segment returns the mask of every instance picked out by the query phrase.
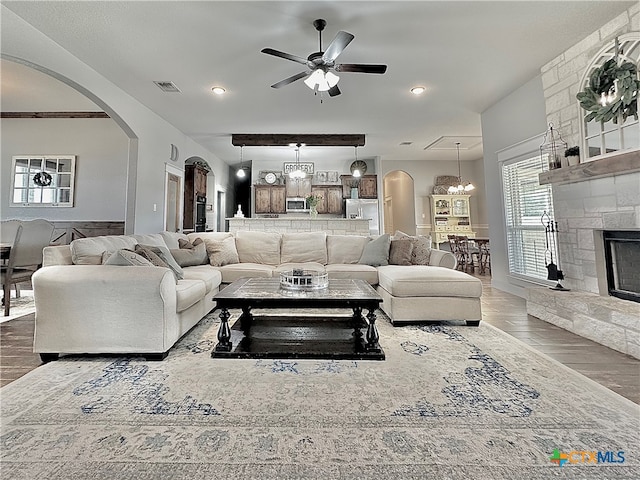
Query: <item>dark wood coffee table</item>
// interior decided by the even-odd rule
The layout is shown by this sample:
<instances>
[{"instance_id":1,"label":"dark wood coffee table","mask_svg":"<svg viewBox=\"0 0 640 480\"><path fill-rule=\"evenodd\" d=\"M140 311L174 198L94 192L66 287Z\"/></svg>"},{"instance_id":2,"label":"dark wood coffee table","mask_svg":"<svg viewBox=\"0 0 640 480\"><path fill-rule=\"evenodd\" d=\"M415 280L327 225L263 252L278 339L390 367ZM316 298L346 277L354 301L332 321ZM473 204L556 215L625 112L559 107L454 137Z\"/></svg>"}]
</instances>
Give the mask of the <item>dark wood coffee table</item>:
<instances>
[{"instance_id":1,"label":"dark wood coffee table","mask_svg":"<svg viewBox=\"0 0 640 480\"><path fill-rule=\"evenodd\" d=\"M384 353L380 346L375 311L383 300L368 283L362 280L346 279L331 279L327 288L307 291L293 290L281 288L279 278L244 278L232 283L213 297L221 321L217 337L218 343L212 353L212 357L241 358L308 358L369 359L384 360ZM254 315L252 309L284 309L276 316ZM352 316L342 316L326 314L326 309L352 309ZM232 329L229 324L230 309L241 309L242 313ZM301 314L299 309L314 309L311 314L307 311Z\"/></svg>"}]
</instances>

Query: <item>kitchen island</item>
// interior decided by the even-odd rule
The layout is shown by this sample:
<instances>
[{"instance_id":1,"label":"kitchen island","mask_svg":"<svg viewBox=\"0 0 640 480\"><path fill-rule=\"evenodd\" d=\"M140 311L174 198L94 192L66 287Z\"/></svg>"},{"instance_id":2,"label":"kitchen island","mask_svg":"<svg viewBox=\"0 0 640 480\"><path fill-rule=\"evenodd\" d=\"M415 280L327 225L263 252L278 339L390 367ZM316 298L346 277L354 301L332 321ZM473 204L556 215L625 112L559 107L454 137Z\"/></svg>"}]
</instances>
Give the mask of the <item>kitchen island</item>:
<instances>
[{"instance_id":1,"label":"kitchen island","mask_svg":"<svg viewBox=\"0 0 640 480\"><path fill-rule=\"evenodd\" d=\"M281 232L279 233L292 232L299 232L322 231L335 235L369 235L369 219L351 219L335 217L319 218L314 218L302 216L286 216L274 218L263 217L253 218L237 218L239 217L226 218L229 222L229 232L248 231Z\"/></svg>"}]
</instances>

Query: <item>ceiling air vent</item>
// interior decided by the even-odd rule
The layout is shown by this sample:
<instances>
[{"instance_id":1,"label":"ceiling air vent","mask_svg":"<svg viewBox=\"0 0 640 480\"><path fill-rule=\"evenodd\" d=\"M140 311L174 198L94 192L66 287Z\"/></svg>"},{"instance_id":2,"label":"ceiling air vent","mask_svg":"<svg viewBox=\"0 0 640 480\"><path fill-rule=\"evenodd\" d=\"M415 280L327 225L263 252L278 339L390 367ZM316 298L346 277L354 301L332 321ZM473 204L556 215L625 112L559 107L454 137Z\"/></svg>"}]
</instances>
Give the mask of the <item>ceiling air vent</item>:
<instances>
[{"instance_id":1,"label":"ceiling air vent","mask_svg":"<svg viewBox=\"0 0 640 480\"><path fill-rule=\"evenodd\" d=\"M165 92L176 93L180 93L180 91L176 85L173 82L169 81L154 81L154 82L161 90Z\"/></svg>"},{"instance_id":2,"label":"ceiling air vent","mask_svg":"<svg viewBox=\"0 0 640 480\"><path fill-rule=\"evenodd\" d=\"M404 141L399 144L401 146L408 146L412 145L413 142L409 141Z\"/></svg>"}]
</instances>

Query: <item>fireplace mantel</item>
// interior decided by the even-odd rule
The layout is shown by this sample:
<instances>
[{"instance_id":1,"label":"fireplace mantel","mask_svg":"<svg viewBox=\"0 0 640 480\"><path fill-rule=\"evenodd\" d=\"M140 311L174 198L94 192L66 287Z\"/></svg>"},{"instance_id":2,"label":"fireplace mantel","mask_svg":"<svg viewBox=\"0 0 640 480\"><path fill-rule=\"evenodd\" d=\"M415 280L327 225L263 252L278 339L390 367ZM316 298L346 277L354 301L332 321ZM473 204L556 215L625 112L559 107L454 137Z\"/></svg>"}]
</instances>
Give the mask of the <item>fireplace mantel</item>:
<instances>
[{"instance_id":1,"label":"fireplace mantel","mask_svg":"<svg viewBox=\"0 0 640 480\"><path fill-rule=\"evenodd\" d=\"M548 171L539 174L539 182L541 185L546 184L562 184L575 183L600 178L636 172L640 171L640 150L617 153L607 157L573 166L565 167Z\"/></svg>"}]
</instances>

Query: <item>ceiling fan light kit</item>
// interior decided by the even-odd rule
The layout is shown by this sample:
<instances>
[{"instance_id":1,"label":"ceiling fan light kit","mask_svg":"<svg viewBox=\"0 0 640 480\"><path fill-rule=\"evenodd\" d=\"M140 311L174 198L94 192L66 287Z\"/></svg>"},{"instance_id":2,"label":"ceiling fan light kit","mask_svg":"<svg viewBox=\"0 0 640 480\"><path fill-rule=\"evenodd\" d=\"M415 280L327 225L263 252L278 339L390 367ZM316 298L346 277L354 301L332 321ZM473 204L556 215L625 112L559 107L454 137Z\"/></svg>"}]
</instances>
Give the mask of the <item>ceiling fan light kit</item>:
<instances>
[{"instance_id":1,"label":"ceiling fan light kit","mask_svg":"<svg viewBox=\"0 0 640 480\"><path fill-rule=\"evenodd\" d=\"M338 72L349 72L382 74L386 72L387 65L353 64L336 64L335 60L355 37L350 33L340 30L324 52L322 48L322 32L326 25L326 20L318 19L312 22L319 35L319 51L310 54L307 59L270 48L263 48L261 52L305 65L309 71L304 71L291 76L270 86L277 89L301 79L305 78L304 83L315 92L327 92L332 97L342 94L337 84L341 78L331 70Z\"/></svg>"}]
</instances>

